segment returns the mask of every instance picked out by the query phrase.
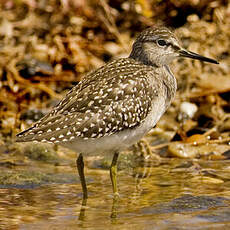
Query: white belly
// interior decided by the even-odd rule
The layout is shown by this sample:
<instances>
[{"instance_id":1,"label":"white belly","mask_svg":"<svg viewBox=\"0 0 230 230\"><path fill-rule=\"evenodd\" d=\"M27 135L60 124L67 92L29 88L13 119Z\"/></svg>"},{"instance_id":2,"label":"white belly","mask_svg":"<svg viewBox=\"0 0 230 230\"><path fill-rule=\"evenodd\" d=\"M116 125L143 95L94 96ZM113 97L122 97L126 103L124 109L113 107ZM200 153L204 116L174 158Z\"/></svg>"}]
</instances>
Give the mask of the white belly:
<instances>
[{"instance_id":1,"label":"white belly","mask_svg":"<svg viewBox=\"0 0 230 230\"><path fill-rule=\"evenodd\" d=\"M142 138L158 121L165 111L165 102L164 98L157 103L155 102L153 107L151 111L146 118L141 124L141 125L132 129L124 130L112 135L99 138L92 138L85 140L81 138L77 138L70 142L61 143L62 146L66 147L75 151L79 153L92 155L113 153L119 151L125 150L132 145Z\"/></svg>"}]
</instances>

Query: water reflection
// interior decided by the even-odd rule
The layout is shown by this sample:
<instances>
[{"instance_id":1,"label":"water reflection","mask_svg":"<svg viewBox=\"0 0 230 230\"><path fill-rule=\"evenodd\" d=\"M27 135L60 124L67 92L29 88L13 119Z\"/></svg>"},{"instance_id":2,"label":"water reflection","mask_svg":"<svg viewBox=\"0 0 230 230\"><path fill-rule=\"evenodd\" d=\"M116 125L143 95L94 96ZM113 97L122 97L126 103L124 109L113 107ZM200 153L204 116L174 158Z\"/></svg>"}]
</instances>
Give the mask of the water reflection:
<instances>
[{"instance_id":1,"label":"water reflection","mask_svg":"<svg viewBox=\"0 0 230 230\"><path fill-rule=\"evenodd\" d=\"M129 224L130 228L141 229L148 229L151 224L155 226L159 229L169 229L173 226L187 226L183 229L190 229L183 219L190 220L194 229L200 229L200 226L212 226L213 221L226 227L230 224L230 220L223 213L230 213L229 202L224 205L214 206L212 201L208 207L202 210L191 210L188 212L179 212L174 208L173 212L169 213L163 210L169 210L170 204L175 204L175 200L189 194L195 197L202 196L221 197L230 198L229 185L230 178L229 169L229 162L218 162L196 161L195 168L193 163L187 164L187 161L169 159L158 165L139 165L133 168L129 168L119 171L118 181L118 185L120 196L118 199L113 199L109 174L108 170L92 169L87 169L87 181L89 193L89 197L87 201L82 200L82 192L80 183L56 184L48 184L30 189L8 188L0 189L0 229L51 229L55 227L58 229L75 229L79 227L87 229L107 229L116 226L120 229L126 229L124 224ZM76 168L68 169L69 172L76 175ZM162 208L162 212L156 211L165 206L169 208ZM184 200L186 205L189 205L188 200Z\"/></svg>"}]
</instances>

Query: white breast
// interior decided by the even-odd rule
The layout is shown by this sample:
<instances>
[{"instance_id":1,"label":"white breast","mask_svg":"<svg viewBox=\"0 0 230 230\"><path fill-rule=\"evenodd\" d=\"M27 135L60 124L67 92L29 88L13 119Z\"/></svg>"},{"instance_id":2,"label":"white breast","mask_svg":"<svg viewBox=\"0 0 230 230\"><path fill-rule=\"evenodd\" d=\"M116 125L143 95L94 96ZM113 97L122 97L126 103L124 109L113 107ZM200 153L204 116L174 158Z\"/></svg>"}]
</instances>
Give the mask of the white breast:
<instances>
[{"instance_id":1,"label":"white breast","mask_svg":"<svg viewBox=\"0 0 230 230\"><path fill-rule=\"evenodd\" d=\"M165 98L163 97L153 103L151 111L146 118L141 124L141 125L132 129L128 129L112 135L99 138L91 138L86 140L81 138L77 138L70 142L60 144L75 151L79 153L92 155L113 153L117 151L121 151L126 149L130 146L135 143L143 137L158 121L165 111Z\"/></svg>"}]
</instances>

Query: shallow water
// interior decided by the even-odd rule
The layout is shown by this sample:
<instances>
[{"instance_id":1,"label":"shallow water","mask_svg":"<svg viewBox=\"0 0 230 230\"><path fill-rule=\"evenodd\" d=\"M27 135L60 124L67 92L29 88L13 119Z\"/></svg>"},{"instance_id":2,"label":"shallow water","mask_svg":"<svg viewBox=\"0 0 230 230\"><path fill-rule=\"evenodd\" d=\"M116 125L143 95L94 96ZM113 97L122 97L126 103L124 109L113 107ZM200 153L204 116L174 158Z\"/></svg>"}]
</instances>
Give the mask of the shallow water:
<instances>
[{"instance_id":1,"label":"shallow water","mask_svg":"<svg viewBox=\"0 0 230 230\"><path fill-rule=\"evenodd\" d=\"M82 208L81 204L82 200L81 186L77 175L75 166L62 166L48 167L45 165L39 165L39 168L33 168L58 177L64 175L63 180L58 180L58 183L52 183L48 182L41 185L28 186L24 185L3 186L0 190L0 229L82 229L150 229L155 229L159 230L170 229L230 229L230 193L229 189L230 181L230 167L228 161L214 161L165 159L159 163L149 161L121 169L118 174L118 183L120 196L118 200L113 200L111 184L108 170L98 168L86 168L85 174L87 179L89 194L86 207ZM31 168L20 168L24 170L31 170Z\"/></svg>"}]
</instances>

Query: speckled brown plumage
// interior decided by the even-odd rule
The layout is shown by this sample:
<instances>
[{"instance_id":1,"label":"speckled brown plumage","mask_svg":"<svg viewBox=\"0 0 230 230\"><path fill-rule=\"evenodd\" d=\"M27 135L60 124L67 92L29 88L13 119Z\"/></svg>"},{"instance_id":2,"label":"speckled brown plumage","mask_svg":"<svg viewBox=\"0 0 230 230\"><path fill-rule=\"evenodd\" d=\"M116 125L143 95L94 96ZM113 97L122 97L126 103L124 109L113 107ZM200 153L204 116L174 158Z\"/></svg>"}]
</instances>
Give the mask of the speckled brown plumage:
<instances>
[{"instance_id":1,"label":"speckled brown plumage","mask_svg":"<svg viewBox=\"0 0 230 230\"><path fill-rule=\"evenodd\" d=\"M24 133L22 137L24 141L36 140L46 142L51 142L58 143L66 139L70 141L77 137L81 137L85 139L92 138L97 138L113 134L128 128L132 129L139 125L147 116L151 107L152 101L159 95L159 90L162 86L163 82L159 80L150 73L155 71L151 66L141 65L133 59L120 59L111 62L86 76L85 79L72 89L67 95L53 110L37 123L35 124L33 128Z\"/></svg>"},{"instance_id":2,"label":"speckled brown plumage","mask_svg":"<svg viewBox=\"0 0 230 230\"><path fill-rule=\"evenodd\" d=\"M119 151L134 143L153 127L168 107L175 95L176 91L176 80L169 68L168 63L178 56L185 56L207 61L214 62L212 59L206 58L184 50L180 45L178 40L173 33L166 28L149 28L141 33L137 38L133 46L132 52L128 58L123 58L110 62L98 69L87 74L83 80L69 92L63 100L48 114L30 128L17 135L17 141L37 141L61 144L80 152L105 151Z\"/></svg>"}]
</instances>

